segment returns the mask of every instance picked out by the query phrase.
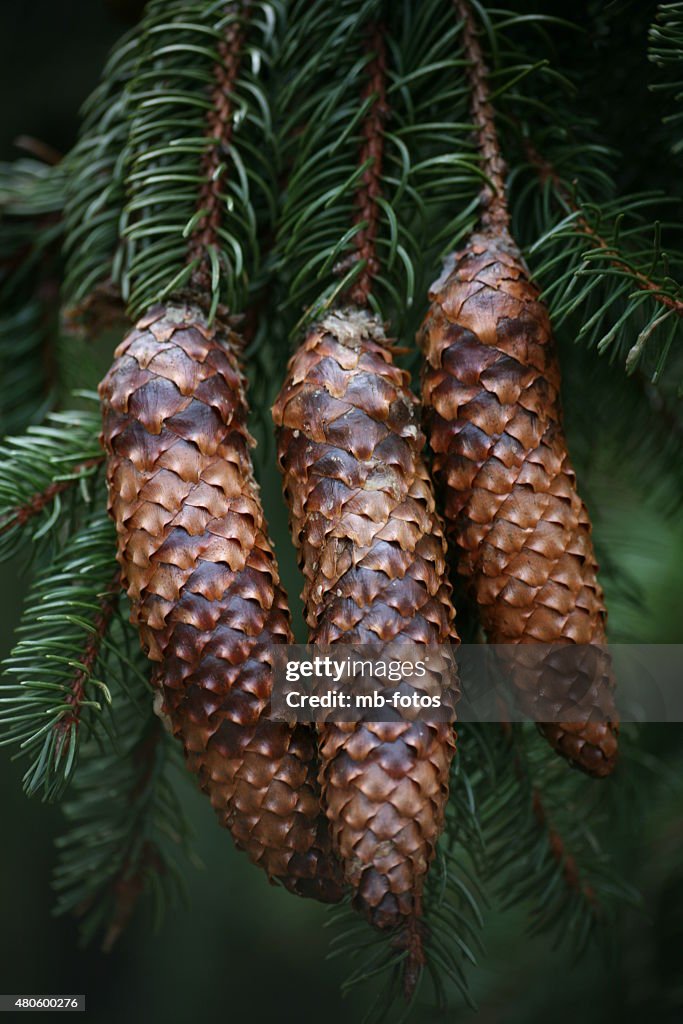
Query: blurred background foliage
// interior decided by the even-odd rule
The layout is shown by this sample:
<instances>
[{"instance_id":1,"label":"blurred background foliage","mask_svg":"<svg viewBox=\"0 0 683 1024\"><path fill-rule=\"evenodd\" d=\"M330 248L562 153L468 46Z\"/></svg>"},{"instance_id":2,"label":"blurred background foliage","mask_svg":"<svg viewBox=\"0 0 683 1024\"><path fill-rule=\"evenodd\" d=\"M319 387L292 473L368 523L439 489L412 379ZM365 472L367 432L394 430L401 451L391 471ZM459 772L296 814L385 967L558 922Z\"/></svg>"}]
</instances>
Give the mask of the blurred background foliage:
<instances>
[{"instance_id":1,"label":"blurred background foliage","mask_svg":"<svg viewBox=\"0 0 683 1024\"><path fill-rule=\"evenodd\" d=\"M22 767L3 753L0 783L5 818L0 847L0 989L5 992L86 992L90 1016L101 1024L125 1019L188 1020L196 1016L260 1022L278 1018L333 1023L361 1019L368 992L356 991L342 1002L336 994L348 971L340 959L326 959L324 909L270 887L217 827L209 803L199 797L190 778L183 779L181 798L195 831L194 848L204 867L187 875L187 904L170 912L160 930L141 913L111 953L79 949L76 923L52 915L53 838L61 831L61 810L26 799L21 790ZM525 933L525 907L486 917L486 965L471 976L479 1024L535 1024L539 1022L680 1022L683 1018L683 734L680 726L650 726L642 729L643 749L660 756L669 776L624 819L614 823L610 845L618 868L643 894L643 909L623 911L610 955L603 959L594 949L578 963ZM674 480L646 473L642 459L657 412L645 404L636 382L620 394L621 413L633 429L616 428L614 405L586 399L610 388L610 367L572 344L566 331L561 339L565 376L566 422L582 489L591 508L600 560L618 571L605 575L612 638L624 642L683 642L683 525ZM140 3L121 0L6 0L0 7L0 63L4 100L0 117L0 159L17 159L16 137L28 134L64 154L76 139L79 106L96 84L109 47L135 17ZM647 29L657 5L649 2L556 0L551 13L571 18L586 30L579 39L558 27L552 31L554 42L581 78L584 104L601 123L605 143L629 154L618 167L618 185L626 192L660 187L680 196L681 166L660 123L668 99L644 86L656 76L646 57ZM288 591L293 599L300 587L271 447L263 429L266 409L256 409L256 432L261 443L264 498ZM7 652L25 588L25 565L10 561L2 570L0 649ZM95 351L75 351L74 364L104 372L116 338L101 338ZM424 1006L411 1020L472 1020L467 1007L444 1016ZM549 10L546 3L529 3L529 10Z\"/></svg>"}]
</instances>

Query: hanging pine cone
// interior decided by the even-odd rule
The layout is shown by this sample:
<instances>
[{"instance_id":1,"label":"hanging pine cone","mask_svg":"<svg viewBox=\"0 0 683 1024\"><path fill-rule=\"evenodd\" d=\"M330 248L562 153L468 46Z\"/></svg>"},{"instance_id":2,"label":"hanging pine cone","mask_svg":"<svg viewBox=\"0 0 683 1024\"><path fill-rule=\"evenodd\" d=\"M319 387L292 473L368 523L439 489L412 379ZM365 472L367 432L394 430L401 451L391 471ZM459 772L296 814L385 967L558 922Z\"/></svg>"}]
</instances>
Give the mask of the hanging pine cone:
<instances>
[{"instance_id":1,"label":"hanging pine cone","mask_svg":"<svg viewBox=\"0 0 683 1024\"><path fill-rule=\"evenodd\" d=\"M273 644L292 642L289 617L252 470L244 382L234 353L240 341L228 328L209 327L200 311L183 305L156 308L143 317L117 350L114 364L100 386L103 409L103 443L108 454L109 508L118 528L118 559L144 649L159 667L154 678L173 732L183 741L186 760L240 849L293 892L333 902L342 896L335 862L330 854L326 820L320 813L312 731L269 721Z\"/></svg>"},{"instance_id":2,"label":"hanging pine cone","mask_svg":"<svg viewBox=\"0 0 683 1024\"><path fill-rule=\"evenodd\" d=\"M427 431L434 454L433 471L443 489L446 526L455 548L458 571L470 581L490 643L604 644L606 612L591 539L591 525L586 508L578 494L561 422L559 365L547 312L505 227L476 234L454 258L430 292L431 306L418 337L426 359L422 388ZM618 729L612 694L614 683L608 659L589 647L573 656L574 678L547 672L522 672L512 675L522 691L524 710L539 720L551 707L553 722L540 727L553 746L571 762L596 777L610 774L616 761ZM570 720L577 707L595 711L595 721Z\"/></svg>"},{"instance_id":3,"label":"hanging pine cone","mask_svg":"<svg viewBox=\"0 0 683 1024\"><path fill-rule=\"evenodd\" d=\"M424 439L417 423L416 402L408 387L407 375L393 364L390 344L379 321L363 311L349 310L333 313L311 328L289 365L287 377L272 413L278 429L278 449L294 539L305 578L304 601L311 642L386 645L401 641L423 645L457 641L445 561L445 542L435 510L432 488L420 453ZM377 928L392 928L418 919L423 882L443 823L455 736L451 723L397 720L320 725L321 786L336 846L342 858L346 879L355 891L354 903Z\"/></svg>"}]
</instances>

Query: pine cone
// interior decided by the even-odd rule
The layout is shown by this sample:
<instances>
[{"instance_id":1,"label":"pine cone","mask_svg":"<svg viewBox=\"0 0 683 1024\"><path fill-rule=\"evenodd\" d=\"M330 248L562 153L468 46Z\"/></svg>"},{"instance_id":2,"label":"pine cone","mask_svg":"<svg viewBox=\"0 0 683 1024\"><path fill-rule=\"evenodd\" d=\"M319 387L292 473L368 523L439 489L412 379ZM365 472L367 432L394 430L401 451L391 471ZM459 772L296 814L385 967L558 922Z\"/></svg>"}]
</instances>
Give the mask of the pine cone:
<instances>
[{"instance_id":1,"label":"pine cone","mask_svg":"<svg viewBox=\"0 0 683 1024\"><path fill-rule=\"evenodd\" d=\"M402 641L421 645L457 642L445 562L445 542L435 510L431 485L420 453L425 440L416 422L416 404L404 372L393 365L390 345L378 320L358 310L334 312L312 328L289 365L288 374L273 411L293 536L305 578L303 596L312 643L368 644L386 650ZM358 723L323 724L319 728L322 791L335 842L357 905L376 927L391 928L419 917L423 882L442 826L455 736L451 722L372 721L367 718ZM439 687L441 676L426 684Z\"/></svg>"},{"instance_id":2,"label":"pine cone","mask_svg":"<svg viewBox=\"0 0 683 1024\"><path fill-rule=\"evenodd\" d=\"M240 849L293 892L335 902L341 897L337 866L330 854L326 820L320 813L312 730L269 721L273 644L292 642L289 617L252 470L244 382L235 355L240 339L228 329L209 327L198 309L177 305L155 308L140 320L116 351L115 362L99 388L103 406L103 444L108 454L109 508L117 526L119 563L143 646L150 659L159 665L153 682L163 696L161 711L183 742L186 760Z\"/></svg>"},{"instance_id":3,"label":"pine cone","mask_svg":"<svg viewBox=\"0 0 683 1024\"><path fill-rule=\"evenodd\" d=\"M604 644L606 612L591 539L591 523L579 495L561 424L559 366L548 315L513 243L488 231L473 237L431 289L431 306L418 337L426 359L422 389L427 431L434 454L433 471L443 489L447 529L457 551L458 571L470 581L490 643ZM521 652L509 655L521 671L512 670L526 711L540 721L544 710L552 709L554 722L541 727L553 747L578 767L597 777L611 773L616 760L618 724L613 701L614 682L608 657L598 647L572 651L575 675L554 671L555 650L541 670L523 671ZM593 721L577 721L576 707L594 711ZM563 712L571 721L560 724Z\"/></svg>"}]
</instances>

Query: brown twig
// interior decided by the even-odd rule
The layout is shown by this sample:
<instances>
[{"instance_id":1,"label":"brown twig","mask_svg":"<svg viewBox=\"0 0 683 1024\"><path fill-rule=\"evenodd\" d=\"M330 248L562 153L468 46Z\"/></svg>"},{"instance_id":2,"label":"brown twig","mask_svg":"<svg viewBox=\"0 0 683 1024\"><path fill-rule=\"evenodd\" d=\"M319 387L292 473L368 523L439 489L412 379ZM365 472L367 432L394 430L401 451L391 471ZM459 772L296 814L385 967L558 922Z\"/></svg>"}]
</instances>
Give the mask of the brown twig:
<instances>
[{"instance_id":1,"label":"brown twig","mask_svg":"<svg viewBox=\"0 0 683 1024\"><path fill-rule=\"evenodd\" d=\"M576 858L567 850L566 845L560 833L549 821L540 791L534 787L531 796L532 810L539 827L546 830L550 849L552 857L561 869L565 883L571 890L580 895L589 903L594 911L600 910L594 887L582 880Z\"/></svg>"},{"instance_id":2,"label":"brown twig","mask_svg":"<svg viewBox=\"0 0 683 1024\"><path fill-rule=\"evenodd\" d=\"M354 261L364 261L364 269L348 291L348 300L361 307L367 306L372 289L374 279L380 271L376 248L380 211L378 200L382 193L381 182L384 141L384 124L388 114L386 95L386 51L382 26L373 24L368 30L366 52L374 54L367 66L367 82L363 91L363 100L372 100L362 126L362 142L359 155L360 163L364 168L354 200L356 211L353 223L365 225L354 236L356 250Z\"/></svg>"},{"instance_id":3,"label":"brown twig","mask_svg":"<svg viewBox=\"0 0 683 1024\"><path fill-rule=\"evenodd\" d=\"M164 873L165 866L154 843L148 840L143 845L139 858L132 871L129 857L112 883L114 906L113 912L101 943L102 952L109 953L128 925L145 887L145 872L150 869L160 875Z\"/></svg>"},{"instance_id":4,"label":"brown twig","mask_svg":"<svg viewBox=\"0 0 683 1024\"><path fill-rule=\"evenodd\" d=\"M510 220L507 204L505 181L507 170L495 124L495 113L490 101L488 82L488 70L479 41L475 19L469 3L464 0L453 0L458 16L463 20L463 50L469 63L468 73L472 91L471 98L472 117L477 130L479 151L482 159L482 170L488 182L481 193L481 227L493 231L500 236L508 237Z\"/></svg>"},{"instance_id":5,"label":"brown twig","mask_svg":"<svg viewBox=\"0 0 683 1024\"><path fill-rule=\"evenodd\" d=\"M593 887L582 879L576 858L567 849L566 844L559 831L550 823L541 792L537 786L531 786L531 806L534 817L540 829L546 832L551 855L560 868L567 887L587 901L595 913L599 912L600 908L596 893ZM528 773L523 764L514 739L511 723L506 720L501 720L501 727L510 745L514 749L513 766L516 774L521 781L528 780ZM505 713L501 711L501 716Z\"/></svg>"},{"instance_id":6,"label":"brown twig","mask_svg":"<svg viewBox=\"0 0 683 1024\"><path fill-rule=\"evenodd\" d=\"M9 510L4 521L0 521L0 535L17 526L23 526L33 517L40 514L56 497L79 481L87 470L102 464L105 455L94 457L77 464L71 476L65 479L51 483L42 491L36 493L21 505Z\"/></svg>"},{"instance_id":7,"label":"brown twig","mask_svg":"<svg viewBox=\"0 0 683 1024\"><path fill-rule=\"evenodd\" d=\"M204 182L198 195L198 209L205 211L190 236L187 254L187 263L198 261L191 278L192 287L201 297L211 291L211 266L208 254L210 248L219 246L219 232L224 204L222 189L225 173L220 166L228 159L233 130L234 108L232 94L241 64L241 56L244 39L244 26L241 20L231 20L227 25L224 38L218 43L219 60L214 66L213 72L215 83L211 96L211 105L206 122L207 149L202 156L200 174ZM244 3L241 12L242 18L249 18L249 3ZM237 13L237 5L230 4L225 14Z\"/></svg>"},{"instance_id":8,"label":"brown twig","mask_svg":"<svg viewBox=\"0 0 683 1024\"><path fill-rule=\"evenodd\" d=\"M121 866L116 873L103 887L112 891L113 909L102 940L101 947L103 952L110 952L130 921L145 886L145 872L150 869L162 875L166 867L154 841L145 840L138 854L134 853L139 833L134 830L123 853ZM154 771L157 747L163 736L163 729L159 720L155 718L131 752L134 768L140 772L129 794L129 801L132 805L136 799L148 787ZM84 916L92 906L97 896L93 893L78 904L74 911L77 916ZM144 809L137 811L137 819L144 813Z\"/></svg>"},{"instance_id":9,"label":"brown twig","mask_svg":"<svg viewBox=\"0 0 683 1024\"><path fill-rule=\"evenodd\" d=\"M109 952L129 923L145 886L145 872L150 869L161 875L165 871L164 863L155 844L149 840L145 841L137 858L133 858L132 852L136 844L136 838L134 834L124 855L122 867L111 883L114 900L114 910L102 941L102 951ZM134 749L132 756L134 766L140 773L129 795L131 804L145 791L153 775L158 744L163 737L163 728L160 720L155 718Z\"/></svg>"},{"instance_id":10,"label":"brown twig","mask_svg":"<svg viewBox=\"0 0 683 1024\"><path fill-rule=\"evenodd\" d=\"M414 994L426 962L424 943L428 929L422 918L422 904L421 897L417 897L415 913L407 922L397 942L397 946L406 950L406 955L403 967L402 985L405 1002L410 1002Z\"/></svg>"},{"instance_id":11,"label":"brown twig","mask_svg":"<svg viewBox=\"0 0 683 1024\"><path fill-rule=\"evenodd\" d=\"M78 728L80 717L80 709L86 688L99 655L101 645L117 606L121 591L119 568L98 600L99 609L93 620L93 628L89 635L79 659L79 667L72 678L68 695L65 699L65 703L71 710L61 716L55 726L55 730L58 735L57 756L63 748L73 728Z\"/></svg>"},{"instance_id":12,"label":"brown twig","mask_svg":"<svg viewBox=\"0 0 683 1024\"><path fill-rule=\"evenodd\" d=\"M21 134L14 141L14 145L18 148L26 152L40 161L54 167L61 162L63 158L63 154L47 142L26 134Z\"/></svg>"}]
</instances>

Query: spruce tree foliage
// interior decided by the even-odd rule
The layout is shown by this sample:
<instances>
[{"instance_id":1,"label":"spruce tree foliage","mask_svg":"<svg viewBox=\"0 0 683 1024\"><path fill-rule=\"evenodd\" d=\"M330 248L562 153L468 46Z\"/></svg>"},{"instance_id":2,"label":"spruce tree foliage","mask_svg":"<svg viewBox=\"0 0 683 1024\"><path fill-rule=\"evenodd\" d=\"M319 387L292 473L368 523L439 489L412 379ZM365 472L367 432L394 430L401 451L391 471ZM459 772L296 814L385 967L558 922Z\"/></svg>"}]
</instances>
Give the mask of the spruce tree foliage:
<instances>
[{"instance_id":1,"label":"spruce tree foliage","mask_svg":"<svg viewBox=\"0 0 683 1024\"><path fill-rule=\"evenodd\" d=\"M0 422L6 438L0 451L0 558L28 553L34 575L0 698L1 741L25 762L25 791L62 804L68 825L55 875L58 909L82 914L84 939L99 933L110 947L144 896L160 911L173 895L193 848L176 796L175 749L152 711L146 663L119 590L113 531L107 516L97 406L79 391L64 409L75 331L89 342L171 297L199 301L210 319L221 309L244 318L245 368L254 381L255 418L261 418L300 329L346 296L369 269L357 244L369 225L356 201L369 161L361 162L365 118L377 96L366 86L378 27L383 40L383 159L378 182L373 307L405 348L405 365L419 369L412 341L442 256L462 243L475 226L483 177L471 122L462 26L448 0L388 3L383 0L283 0L227 3L215 0L150 0L138 25L118 44L83 112L82 133L74 149L53 167L27 158L0 169ZM620 191L620 163L629 156L615 151L580 82L580 54L586 35L540 2L526 15L471 0L491 69L492 99L506 159L513 231L551 310L569 381L577 374L585 408L595 403L660 508L676 511L680 503L682 285L679 195ZM470 725L460 728L446 826L428 882L425 984L445 1003L453 987L468 997L471 967L485 958L483 916L487 903L529 906L530 926L581 952L591 939L608 936L614 913L639 896L617 877L601 845L605 829L657 775L641 762L636 735L626 735L618 775L601 787L568 770L527 727ZM380 1018L400 997L403 952L341 908L335 911L333 951L350 959L349 985L381 976L385 983L371 1012ZM672 159L679 157L683 4L661 4L643 46L648 52ZM597 526L608 598L638 606L638 582L623 575L618 550ZM228 145L212 135L212 110L227 80L233 127ZM593 419L568 425L590 482ZM233 68L223 46L228 32L240 33L240 67ZM599 7L592 15L596 35L609 17ZM207 230L213 208L221 210L220 227Z\"/></svg>"},{"instance_id":2,"label":"spruce tree foliage","mask_svg":"<svg viewBox=\"0 0 683 1024\"><path fill-rule=\"evenodd\" d=\"M678 155L683 148L683 142L677 137L683 118L683 112L680 108L683 101L683 82L680 65L683 54L683 4L678 2L659 5L655 19L650 29L648 54L649 58L662 72L662 80L654 83L652 89L670 93L672 112L666 114L663 120L671 132L671 152Z\"/></svg>"},{"instance_id":3,"label":"spruce tree foliage","mask_svg":"<svg viewBox=\"0 0 683 1024\"><path fill-rule=\"evenodd\" d=\"M58 382L57 344L62 228L60 213L64 202L64 176L60 167L48 167L36 159L24 158L15 163L0 165L0 213L3 227L0 239L0 428L3 434L22 431L29 423L39 421L54 403Z\"/></svg>"}]
</instances>

